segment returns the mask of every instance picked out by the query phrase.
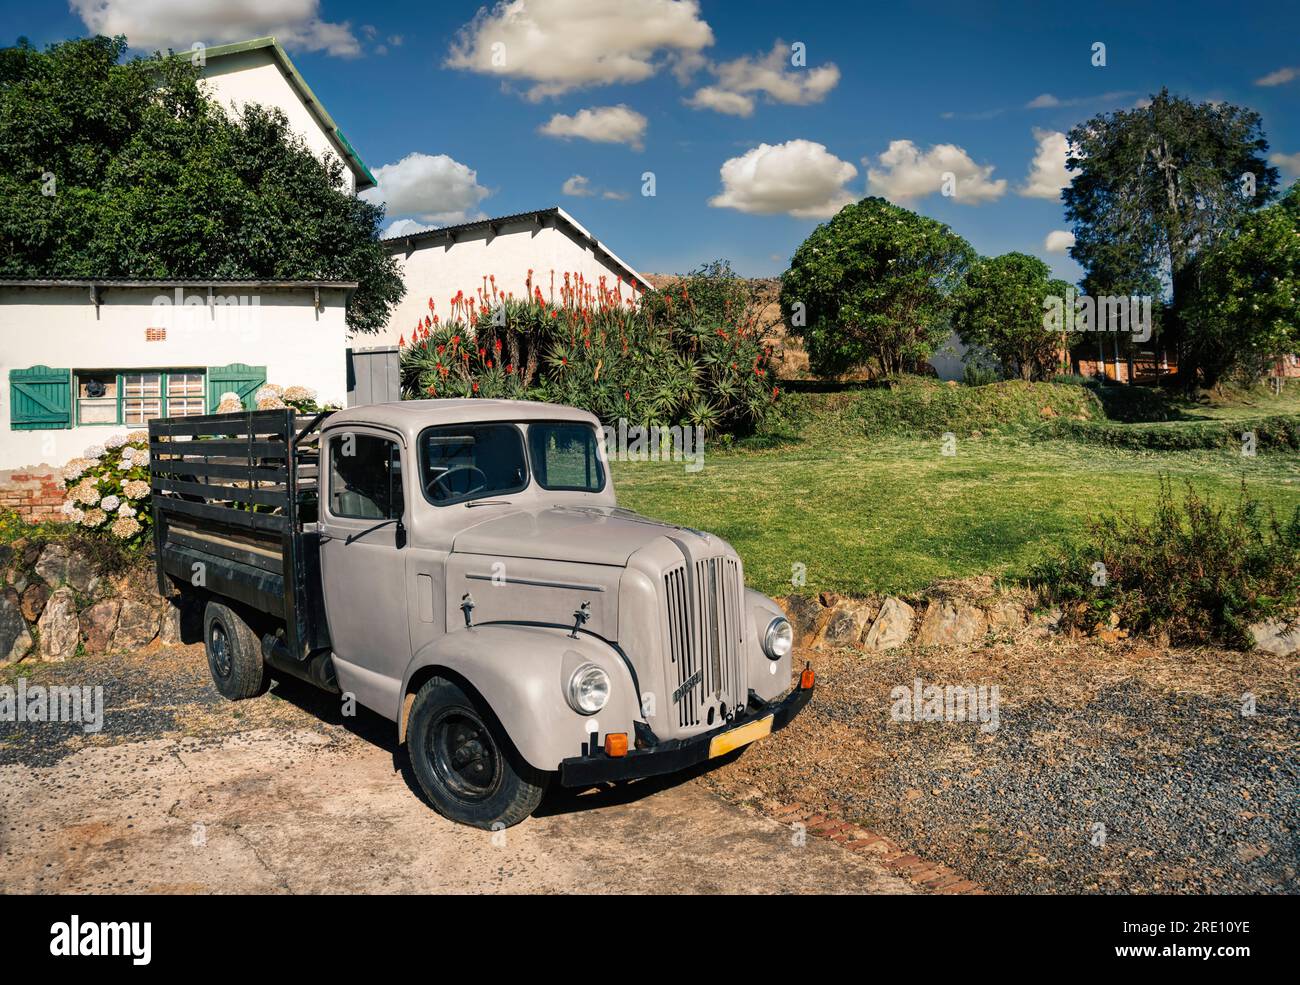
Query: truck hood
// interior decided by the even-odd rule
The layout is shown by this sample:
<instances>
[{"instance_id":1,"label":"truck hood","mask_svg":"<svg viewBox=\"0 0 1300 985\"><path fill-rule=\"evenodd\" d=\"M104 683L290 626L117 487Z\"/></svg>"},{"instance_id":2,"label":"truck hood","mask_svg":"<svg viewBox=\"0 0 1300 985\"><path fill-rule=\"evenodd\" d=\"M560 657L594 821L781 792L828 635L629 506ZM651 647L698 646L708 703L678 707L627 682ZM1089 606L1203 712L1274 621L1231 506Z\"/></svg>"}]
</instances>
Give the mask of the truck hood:
<instances>
[{"instance_id":1,"label":"truck hood","mask_svg":"<svg viewBox=\"0 0 1300 985\"><path fill-rule=\"evenodd\" d=\"M613 507L558 506L532 510L521 510L490 519L461 531L453 540L453 552L506 557L518 557L620 566L625 566L633 553L660 537L667 536L702 545L716 542L716 538L702 532L646 518L629 510Z\"/></svg>"}]
</instances>

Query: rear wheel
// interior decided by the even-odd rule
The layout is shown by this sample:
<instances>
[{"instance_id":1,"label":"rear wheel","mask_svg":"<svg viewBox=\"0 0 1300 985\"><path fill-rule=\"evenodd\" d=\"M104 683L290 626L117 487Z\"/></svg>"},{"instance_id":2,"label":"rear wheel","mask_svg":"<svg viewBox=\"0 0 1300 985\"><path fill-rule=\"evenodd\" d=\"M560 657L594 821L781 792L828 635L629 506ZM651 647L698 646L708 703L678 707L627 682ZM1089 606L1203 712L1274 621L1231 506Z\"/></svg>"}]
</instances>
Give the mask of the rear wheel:
<instances>
[{"instance_id":1,"label":"rear wheel","mask_svg":"<svg viewBox=\"0 0 1300 985\"><path fill-rule=\"evenodd\" d=\"M519 823L534 811L543 797L549 778L525 764L502 734L494 716L480 708L479 703L453 682L434 677L419 690L411 709L406 739L413 769L423 792L441 814L457 822L485 829L504 828Z\"/></svg>"},{"instance_id":2,"label":"rear wheel","mask_svg":"<svg viewBox=\"0 0 1300 985\"><path fill-rule=\"evenodd\" d=\"M222 695L232 700L241 700L263 694L269 682L256 633L238 613L223 603L211 599L206 606L204 616L204 638L210 671L215 685Z\"/></svg>"}]
</instances>

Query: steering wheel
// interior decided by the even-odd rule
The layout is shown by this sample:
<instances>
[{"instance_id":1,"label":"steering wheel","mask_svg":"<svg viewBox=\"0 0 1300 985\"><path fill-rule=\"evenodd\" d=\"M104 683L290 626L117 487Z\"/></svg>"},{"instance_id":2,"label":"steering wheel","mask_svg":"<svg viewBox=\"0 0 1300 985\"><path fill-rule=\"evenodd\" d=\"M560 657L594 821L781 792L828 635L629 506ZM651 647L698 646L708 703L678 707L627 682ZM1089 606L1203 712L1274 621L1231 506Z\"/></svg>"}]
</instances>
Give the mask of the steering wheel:
<instances>
[{"instance_id":1,"label":"steering wheel","mask_svg":"<svg viewBox=\"0 0 1300 985\"><path fill-rule=\"evenodd\" d=\"M485 488L488 480L486 475L481 469L471 465L464 465L451 468L429 481L426 486L427 493L435 499L442 499L455 495L449 486L445 487L445 492L440 493L437 488L452 476L460 472L475 472L481 477L482 481L461 495L467 496Z\"/></svg>"}]
</instances>

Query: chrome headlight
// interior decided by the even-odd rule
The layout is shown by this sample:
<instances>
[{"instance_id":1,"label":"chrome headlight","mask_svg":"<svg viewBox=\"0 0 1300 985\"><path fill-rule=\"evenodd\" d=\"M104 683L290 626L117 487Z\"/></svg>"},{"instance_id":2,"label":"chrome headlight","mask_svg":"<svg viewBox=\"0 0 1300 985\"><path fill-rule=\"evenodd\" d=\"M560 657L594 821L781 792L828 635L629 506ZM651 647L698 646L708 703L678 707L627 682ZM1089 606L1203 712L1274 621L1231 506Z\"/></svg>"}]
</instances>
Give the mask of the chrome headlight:
<instances>
[{"instance_id":1,"label":"chrome headlight","mask_svg":"<svg viewBox=\"0 0 1300 985\"><path fill-rule=\"evenodd\" d=\"M611 687L609 676L602 668L591 662L579 667L571 676L567 689L567 701L574 710L585 715L593 714L601 710L608 701Z\"/></svg>"},{"instance_id":2,"label":"chrome headlight","mask_svg":"<svg viewBox=\"0 0 1300 985\"><path fill-rule=\"evenodd\" d=\"M788 620L782 616L777 616L769 624L766 630L763 642L763 648L765 653L770 659L775 660L782 658L791 652L793 644L793 629Z\"/></svg>"}]
</instances>

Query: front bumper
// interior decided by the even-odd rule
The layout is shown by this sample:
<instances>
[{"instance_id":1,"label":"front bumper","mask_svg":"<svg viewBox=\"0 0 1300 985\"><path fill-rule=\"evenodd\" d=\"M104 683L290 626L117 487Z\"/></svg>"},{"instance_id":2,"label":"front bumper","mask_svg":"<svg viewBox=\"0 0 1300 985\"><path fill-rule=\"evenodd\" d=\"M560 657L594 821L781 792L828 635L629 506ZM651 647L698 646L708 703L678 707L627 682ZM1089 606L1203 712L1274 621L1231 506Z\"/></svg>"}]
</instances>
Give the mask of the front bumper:
<instances>
[{"instance_id":1,"label":"front bumper","mask_svg":"<svg viewBox=\"0 0 1300 985\"><path fill-rule=\"evenodd\" d=\"M611 757L598 750L592 755L572 757L562 760L559 769L559 783L566 787L581 787L607 782L666 774L682 770L723 754L716 749L728 747L735 748L755 740L747 740L733 746L724 739L714 748L714 740L742 729L751 729L768 718L772 719L770 730L761 732L755 739L784 728L802 711L812 697L815 686L797 687L781 701L755 705L752 701L743 717L713 730L685 739L666 740L645 748L631 749L622 757Z\"/></svg>"}]
</instances>

